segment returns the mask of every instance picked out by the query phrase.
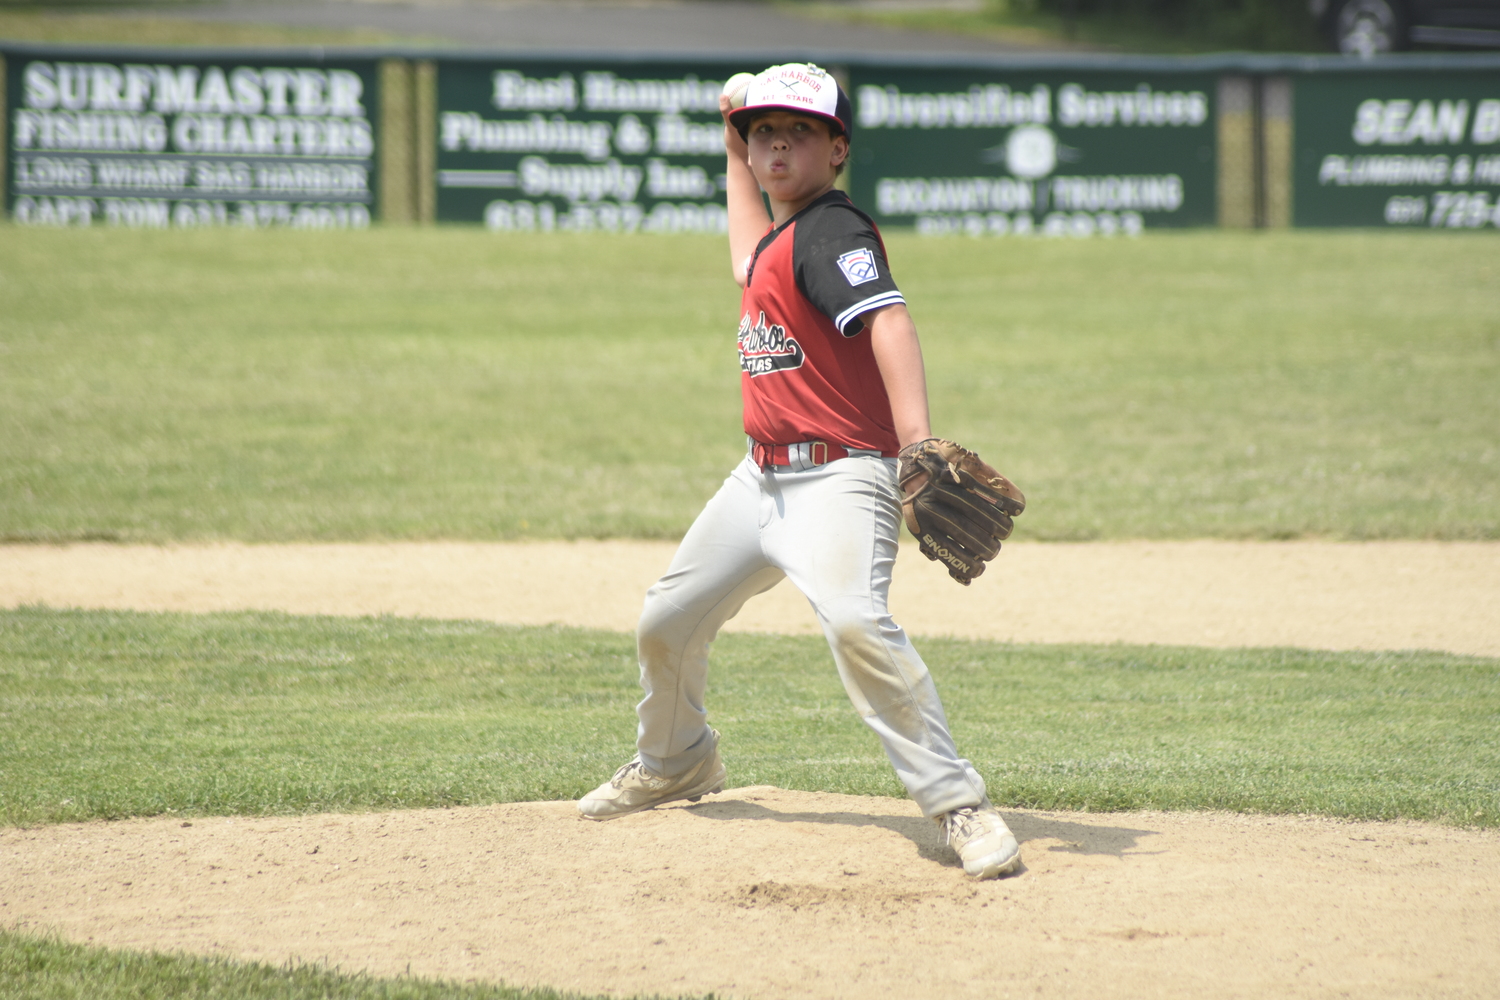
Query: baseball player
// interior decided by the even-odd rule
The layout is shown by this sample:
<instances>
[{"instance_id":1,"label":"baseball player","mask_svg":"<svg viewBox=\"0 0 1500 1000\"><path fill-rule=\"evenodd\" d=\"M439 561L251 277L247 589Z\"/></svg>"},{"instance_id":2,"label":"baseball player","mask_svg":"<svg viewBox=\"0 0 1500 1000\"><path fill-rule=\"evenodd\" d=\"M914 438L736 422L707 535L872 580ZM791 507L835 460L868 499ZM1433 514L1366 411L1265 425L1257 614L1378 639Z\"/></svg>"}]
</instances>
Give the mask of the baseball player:
<instances>
[{"instance_id":1,"label":"baseball player","mask_svg":"<svg viewBox=\"0 0 1500 1000\"><path fill-rule=\"evenodd\" d=\"M727 774L704 708L708 652L717 632L751 598L789 577L816 611L850 700L880 740L903 785L925 814L939 823L970 876L990 879L1018 868L1019 844L986 797L985 784L970 762L959 756L929 671L886 607L905 500L907 521L929 558L941 559L962 583L981 573L1024 504L1020 492L971 453L930 435L924 368L917 335L874 223L833 185L849 156L852 118L849 99L831 76L811 64L786 64L731 79L720 102L726 125L729 238L733 276L743 290L738 343L748 453L690 527L665 575L648 591L637 634L642 687L636 757L577 804L584 817L600 821L722 790Z\"/></svg>"}]
</instances>

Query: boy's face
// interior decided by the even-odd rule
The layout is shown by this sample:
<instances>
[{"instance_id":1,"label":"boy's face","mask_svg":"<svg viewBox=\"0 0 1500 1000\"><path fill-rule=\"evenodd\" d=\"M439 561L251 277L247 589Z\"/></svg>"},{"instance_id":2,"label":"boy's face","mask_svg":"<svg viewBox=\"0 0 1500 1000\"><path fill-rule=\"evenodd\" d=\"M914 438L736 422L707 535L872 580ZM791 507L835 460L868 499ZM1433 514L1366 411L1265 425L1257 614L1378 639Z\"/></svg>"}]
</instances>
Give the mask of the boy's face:
<instances>
[{"instance_id":1,"label":"boy's face","mask_svg":"<svg viewBox=\"0 0 1500 1000\"><path fill-rule=\"evenodd\" d=\"M816 117L788 111L771 111L754 118L748 129L749 164L754 177L774 201L797 202L816 195L831 185L837 174L838 165L847 158L849 148L847 137L841 134L834 135L828 123Z\"/></svg>"}]
</instances>

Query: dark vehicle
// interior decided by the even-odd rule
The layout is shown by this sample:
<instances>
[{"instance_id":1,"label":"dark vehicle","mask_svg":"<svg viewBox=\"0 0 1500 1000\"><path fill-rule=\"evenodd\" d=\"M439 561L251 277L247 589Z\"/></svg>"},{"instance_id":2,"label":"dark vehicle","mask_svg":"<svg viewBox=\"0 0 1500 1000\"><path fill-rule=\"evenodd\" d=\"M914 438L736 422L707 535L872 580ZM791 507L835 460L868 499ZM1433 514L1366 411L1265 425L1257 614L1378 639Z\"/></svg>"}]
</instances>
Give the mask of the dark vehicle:
<instances>
[{"instance_id":1,"label":"dark vehicle","mask_svg":"<svg viewBox=\"0 0 1500 1000\"><path fill-rule=\"evenodd\" d=\"M1340 52L1367 58L1382 53L1407 49L1414 44L1500 48L1500 0L1310 0L1310 9L1326 36Z\"/></svg>"}]
</instances>

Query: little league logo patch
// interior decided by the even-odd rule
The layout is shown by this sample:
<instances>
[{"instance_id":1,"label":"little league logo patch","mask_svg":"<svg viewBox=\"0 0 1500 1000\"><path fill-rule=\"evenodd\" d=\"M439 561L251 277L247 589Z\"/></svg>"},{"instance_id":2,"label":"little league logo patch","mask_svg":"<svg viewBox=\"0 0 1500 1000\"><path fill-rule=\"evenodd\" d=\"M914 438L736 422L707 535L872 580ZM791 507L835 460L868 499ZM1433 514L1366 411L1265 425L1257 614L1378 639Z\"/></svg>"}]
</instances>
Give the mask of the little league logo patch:
<instances>
[{"instance_id":1,"label":"little league logo patch","mask_svg":"<svg viewBox=\"0 0 1500 1000\"><path fill-rule=\"evenodd\" d=\"M875 255L869 247L847 252L837 258L836 263L852 287L874 280L879 277Z\"/></svg>"},{"instance_id":2,"label":"little league logo patch","mask_svg":"<svg viewBox=\"0 0 1500 1000\"><path fill-rule=\"evenodd\" d=\"M798 340L788 334L783 326L768 324L766 314L762 310L753 326L749 314L743 315L738 332L738 348L742 370L753 378L764 374L801 368L806 358Z\"/></svg>"}]
</instances>

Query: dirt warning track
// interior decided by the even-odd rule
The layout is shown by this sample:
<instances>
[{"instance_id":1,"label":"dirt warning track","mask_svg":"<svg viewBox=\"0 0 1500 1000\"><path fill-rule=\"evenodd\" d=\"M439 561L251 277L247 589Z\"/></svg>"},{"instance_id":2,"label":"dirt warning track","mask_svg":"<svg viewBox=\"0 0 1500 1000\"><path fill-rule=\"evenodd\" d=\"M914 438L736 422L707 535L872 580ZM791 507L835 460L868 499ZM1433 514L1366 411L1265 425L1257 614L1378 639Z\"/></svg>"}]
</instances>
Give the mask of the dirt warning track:
<instances>
[{"instance_id":1,"label":"dirt warning track","mask_svg":"<svg viewBox=\"0 0 1500 1000\"><path fill-rule=\"evenodd\" d=\"M897 563L890 604L899 622L915 635L945 635L1019 642L1118 642L1217 646L1290 646L1331 649L1428 649L1500 657L1500 543L1139 541L1077 544L1023 542L1007 546L985 576L963 589L907 545ZM340 615L393 614L633 630L645 590L666 567L674 549L672 542L596 542L472 543L468 542L138 546L98 544L0 546L0 607L36 603L57 607L193 611L265 609ZM729 629L797 634L816 631L817 623L802 595L785 583L749 603Z\"/></svg>"}]
</instances>

